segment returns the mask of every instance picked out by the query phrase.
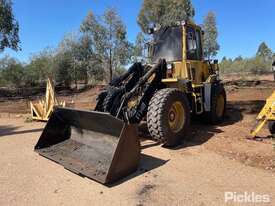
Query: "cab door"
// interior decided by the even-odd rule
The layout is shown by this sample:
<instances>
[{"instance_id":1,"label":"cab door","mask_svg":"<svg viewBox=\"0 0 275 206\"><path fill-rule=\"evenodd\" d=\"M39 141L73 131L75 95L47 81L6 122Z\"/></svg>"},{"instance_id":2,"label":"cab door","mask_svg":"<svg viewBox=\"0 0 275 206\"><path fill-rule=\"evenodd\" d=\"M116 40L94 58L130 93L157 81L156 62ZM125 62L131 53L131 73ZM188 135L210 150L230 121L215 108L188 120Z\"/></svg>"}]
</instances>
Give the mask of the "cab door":
<instances>
[{"instance_id":1,"label":"cab door","mask_svg":"<svg viewBox=\"0 0 275 206\"><path fill-rule=\"evenodd\" d=\"M186 45L186 66L188 74L189 79L192 80L193 84L200 84L206 80L207 76L207 74L205 74L205 69L203 69L204 65L203 60L202 41L201 36L201 30L197 27L191 25L187 25L185 29Z\"/></svg>"}]
</instances>

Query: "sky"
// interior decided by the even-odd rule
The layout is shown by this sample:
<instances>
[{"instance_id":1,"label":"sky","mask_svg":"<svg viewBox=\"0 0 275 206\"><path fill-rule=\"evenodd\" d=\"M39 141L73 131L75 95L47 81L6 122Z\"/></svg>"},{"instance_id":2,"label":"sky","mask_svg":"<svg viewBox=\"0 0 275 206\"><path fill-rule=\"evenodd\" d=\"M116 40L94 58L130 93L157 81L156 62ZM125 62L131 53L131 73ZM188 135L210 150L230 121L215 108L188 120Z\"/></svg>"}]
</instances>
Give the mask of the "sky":
<instances>
[{"instance_id":1,"label":"sky","mask_svg":"<svg viewBox=\"0 0 275 206\"><path fill-rule=\"evenodd\" d=\"M31 56L48 47L53 48L57 47L59 42L61 41L66 33L77 31L81 23L89 11L93 11L97 15L103 14L104 10L111 7L116 9L127 27L128 37L131 42L135 41L136 36L140 29L136 21L140 8L142 4L142 0L13 0L13 6L15 17L19 22L20 28L21 51L17 53L7 48L0 56L1 57L8 54L24 62L28 62ZM264 40L270 48L275 52L275 0L266 0L262 1L256 0L191 0L196 11L195 20L196 24L202 24L203 18L210 11L214 11L217 16L217 25L219 33L219 37L218 41L221 47L217 57L220 59L224 56L234 58L240 55L244 57L251 57L255 54L260 43Z\"/></svg>"}]
</instances>

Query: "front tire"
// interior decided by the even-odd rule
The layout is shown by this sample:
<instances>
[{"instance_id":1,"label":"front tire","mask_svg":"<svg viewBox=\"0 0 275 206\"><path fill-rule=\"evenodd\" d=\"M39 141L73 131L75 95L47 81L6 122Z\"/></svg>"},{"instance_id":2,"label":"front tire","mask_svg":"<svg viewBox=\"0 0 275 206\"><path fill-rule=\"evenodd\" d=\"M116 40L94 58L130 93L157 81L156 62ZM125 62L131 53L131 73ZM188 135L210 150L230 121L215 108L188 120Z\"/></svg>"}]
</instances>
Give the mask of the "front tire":
<instances>
[{"instance_id":1,"label":"front tire","mask_svg":"<svg viewBox=\"0 0 275 206\"><path fill-rule=\"evenodd\" d=\"M148 108L147 117L147 123L148 129L153 139L159 142L163 142L165 146L171 147L179 144L189 126L190 122L190 108L188 100L184 93L177 89L170 88L166 88L159 91L155 93L155 94L151 100Z\"/></svg>"}]
</instances>

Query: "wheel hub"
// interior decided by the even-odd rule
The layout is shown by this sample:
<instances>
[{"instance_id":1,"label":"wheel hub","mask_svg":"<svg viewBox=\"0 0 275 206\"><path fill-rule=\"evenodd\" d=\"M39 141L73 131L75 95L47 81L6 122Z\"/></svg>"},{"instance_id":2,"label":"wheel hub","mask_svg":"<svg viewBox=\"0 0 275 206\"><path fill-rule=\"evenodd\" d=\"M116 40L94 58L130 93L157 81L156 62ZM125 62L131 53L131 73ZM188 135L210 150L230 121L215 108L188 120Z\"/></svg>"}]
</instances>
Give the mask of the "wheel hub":
<instances>
[{"instance_id":1,"label":"wheel hub","mask_svg":"<svg viewBox=\"0 0 275 206\"><path fill-rule=\"evenodd\" d=\"M169 115L169 119L172 123L175 119L175 115L174 111L171 111Z\"/></svg>"},{"instance_id":2,"label":"wheel hub","mask_svg":"<svg viewBox=\"0 0 275 206\"><path fill-rule=\"evenodd\" d=\"M169 125L172 132L176 133L180 131L184 127L185 121L185 112L182 103L180 101L176 101L178 102L173 103L169 111L168 116Z\"/></svg>"}]
</instances>

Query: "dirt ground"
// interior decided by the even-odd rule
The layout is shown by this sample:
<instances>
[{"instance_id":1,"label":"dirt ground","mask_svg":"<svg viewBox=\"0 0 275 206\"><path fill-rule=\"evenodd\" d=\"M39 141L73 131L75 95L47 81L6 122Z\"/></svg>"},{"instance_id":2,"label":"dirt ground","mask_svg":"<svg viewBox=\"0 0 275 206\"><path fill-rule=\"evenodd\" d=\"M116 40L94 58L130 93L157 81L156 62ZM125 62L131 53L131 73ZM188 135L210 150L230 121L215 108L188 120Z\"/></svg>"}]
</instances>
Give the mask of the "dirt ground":
<instances>
[{"instance_id":1,"label":"dirt ground","mask_svg":"<svg viewBox=\"0 0 275 206\"><path fill-rule=\"evenodd\" d=\"M142 154L139 168L137 172L108 187L104 186L89 179L80 177L66 170L62 167L44 158L33 152L33 148L37 141L45 124L37 122L25 123L27 114L19 115L13 113L17 108L21 108L21 113L29 112L25 100L5 102L0 102L0 165L2 165L0 172L0 205L134 205L138 206L147 205L193 205L197 206L222 205L254 205L246 203L235 203L231 202L225 203L224 193L228 192L266 194L270 196L271 202L257 205L275 205L275 151L272 146L273 142L266 128L260 134L256 140L249 139L249 132L255 121L255 117L263 105L265 100L275 88L275 84L271 82L263 83L253 84L247 83L247 85L228 84L226 88L228 99L228 109L225 122L217 126L207 125L197 120L193 120L188 134L183 141L181 146L173 149L166 149L150 140L142 140ZM60 97L69 101L73 100L76 108L90 108L94 106L94 101L99 89L95 89L70 97Z\"/></svg>"}]
</instances>

